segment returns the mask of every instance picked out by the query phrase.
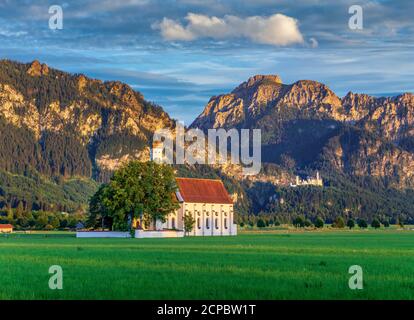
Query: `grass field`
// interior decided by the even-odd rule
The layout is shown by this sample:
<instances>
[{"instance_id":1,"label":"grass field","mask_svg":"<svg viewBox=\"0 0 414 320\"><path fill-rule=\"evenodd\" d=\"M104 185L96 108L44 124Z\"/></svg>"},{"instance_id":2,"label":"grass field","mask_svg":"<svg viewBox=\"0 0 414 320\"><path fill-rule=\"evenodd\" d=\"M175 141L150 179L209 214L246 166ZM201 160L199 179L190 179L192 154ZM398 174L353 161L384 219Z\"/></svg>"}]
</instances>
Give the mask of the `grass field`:
<instances>
[{"instance_id":1,"label":"grass field","mask_svg":"<svg viewBox=\"0 0 414 320\"><path fill-rule=\"evenodd\" d=\"M262 233L247 233L234 237L166 239L76 239L73 235L61 234L44 234L0 236L0 299L414 299L414 231L362 231L283 233L272 232ZM364 290L350 290L348 286L348 268L352 265L360 265L364 272ZM49 277L48 270L51 265L60 265L63 269L63 290L50 290L48 286Z\"/></svg>"}]
</instances>

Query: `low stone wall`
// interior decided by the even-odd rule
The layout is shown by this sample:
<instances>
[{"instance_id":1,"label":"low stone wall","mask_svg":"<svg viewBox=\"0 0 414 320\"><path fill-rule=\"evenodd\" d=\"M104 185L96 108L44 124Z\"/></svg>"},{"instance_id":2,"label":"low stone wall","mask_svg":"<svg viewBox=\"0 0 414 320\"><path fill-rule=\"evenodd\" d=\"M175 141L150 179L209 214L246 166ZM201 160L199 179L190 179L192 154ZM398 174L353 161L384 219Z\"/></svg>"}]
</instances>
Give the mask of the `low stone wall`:
<instances>
[{"instance_id":1,"label":"low stone wall","mask_svg":"<svg viewBox=\"0 0 414 320\"><path fill-rule=\"evenodd\" d=\"M231 234L232 236L236 236L237 234L237 224L232 224L231 227Z\"/></svg>"},{"instance_id":2,"label":"low stone wall","mask_svg":"<svg viewBox=\"0 0 414 320\"><path fill-rule=\"evenodd\" d=\"M76 237L79 238L130 238L131 236L129 232L125 232L107 231L80 231L76 233Z\"/></svg>"},{"instance_id":3,"label":"low stone wall","mask_svg":"<svg viewBox=\"0 0 414 320\"><path fill-rule=\"evenodd\" d=\"M157 231L152 231L136 230L135 233L135 238L141 239L144 238L177 238L184 237L184 231L167 230Z\"/></svg>"},{"instance_id":4,"label":"low stone wall","mask_svg":"<svg viewBox=\"0 0 414 320\"><path fill-rule=\"evenodd\" d=\"M176 230L165 230L155 231L135 230L135 238L139 239L148 238L179 238L184 237L184 231ZM104 231L79 231L75 234L77 238L131 238L131 234L128 232ZM226 236L232 235L233 236L237 235L237 225L232 223L231 228L231 234L226 234L221 236ZM222 235L218 234L214 236L220 236Z\"/></svg>"}]
</instances>

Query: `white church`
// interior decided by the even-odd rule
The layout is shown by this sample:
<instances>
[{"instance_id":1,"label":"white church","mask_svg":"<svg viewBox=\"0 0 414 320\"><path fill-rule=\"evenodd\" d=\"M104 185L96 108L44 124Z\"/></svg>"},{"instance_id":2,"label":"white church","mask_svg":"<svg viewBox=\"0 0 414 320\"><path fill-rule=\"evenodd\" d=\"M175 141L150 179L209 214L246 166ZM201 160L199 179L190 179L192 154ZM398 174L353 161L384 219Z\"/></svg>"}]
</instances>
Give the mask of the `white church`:
<instances>
[{"instance_id":1,"label":"white church","mask_svg":"<svg viewBox=\"0 0 414 320\"><path fill-rule=\"evenodd\" d=\"M176 178L178 189L175 194L176 200L180 203L180 208L168 215L165 222L157 221L155 225L146 226L138 220L133 223L137 230L136 237L147 237L164 235L165 236L182 236L184 233L184 215L191 215L195 222L193 230L188 234L194 236L224 236L237 235L237 226L234 222L233 202L221 180L207 179L183 178ZM163 146L163 142L154 142L151 152L151 160L160 163L164 161Z\"/></svg>"},{"instance_id":2,"label":"white church","mask_svg":"<svg viewBox=\"0 0 414 320\"><path fill-rule=\"evenodd\" d=\"M168 215L165 222L157 221L155 226L153 225L147 226L139 220L134 221L134 226L136 229L136 238L162 237L180 237L184 236L184 215L191 215L195 222L193 229L187 235L194 236L226 236L237 235L237 226L234 222L233 202L223 184L221 180L185 178L176 178L178 189L175 196L180 205L178 209Z\"/></svg>"}]
</instances>

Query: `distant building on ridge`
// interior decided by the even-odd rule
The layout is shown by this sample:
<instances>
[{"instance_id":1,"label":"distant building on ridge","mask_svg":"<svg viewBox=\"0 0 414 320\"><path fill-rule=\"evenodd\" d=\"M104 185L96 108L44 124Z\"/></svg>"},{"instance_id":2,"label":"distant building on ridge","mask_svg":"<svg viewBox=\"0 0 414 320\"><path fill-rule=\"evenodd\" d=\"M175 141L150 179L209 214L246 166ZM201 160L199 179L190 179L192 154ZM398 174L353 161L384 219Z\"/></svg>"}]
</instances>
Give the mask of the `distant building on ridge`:
<instances>
[{"instance_id":1,"label":"distant building on ridge","mask_svg":"<svg viewBox=\"0 0 414 320\"><path fill-rule=\"evenodd\" d=\"M323 180L320 176L320 174L318 170L315 178L311 177L307 177L306 179L303 179L298 176L296 176L296 180L294 184L291 183L290 185L291 187L308 186L316 186L323 187Z\"/></svg>"}]
</instances>

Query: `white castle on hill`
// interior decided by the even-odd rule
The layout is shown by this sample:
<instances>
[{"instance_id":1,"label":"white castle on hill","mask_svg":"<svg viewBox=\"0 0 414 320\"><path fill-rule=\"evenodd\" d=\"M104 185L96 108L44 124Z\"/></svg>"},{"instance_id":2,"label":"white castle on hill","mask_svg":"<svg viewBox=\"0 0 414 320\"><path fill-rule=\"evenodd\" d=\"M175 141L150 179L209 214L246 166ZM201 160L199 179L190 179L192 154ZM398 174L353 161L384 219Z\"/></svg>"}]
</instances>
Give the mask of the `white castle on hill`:
<instances>
[{"instance_id":1,"label":"white castle on hill","mask_svg":"<svg viewBox=\"0 0 414 320\"><path fill-rule=\"evenodd\" d=\"M323 185L323 181L320 175L319 171L317 171L316 176L316 178L308 177L306 179L302 179L298 176L296 176L296 180L295 184L290 184L291 187L308 186L318 186L322 187Z\"/></svg>"}]
</instances>

